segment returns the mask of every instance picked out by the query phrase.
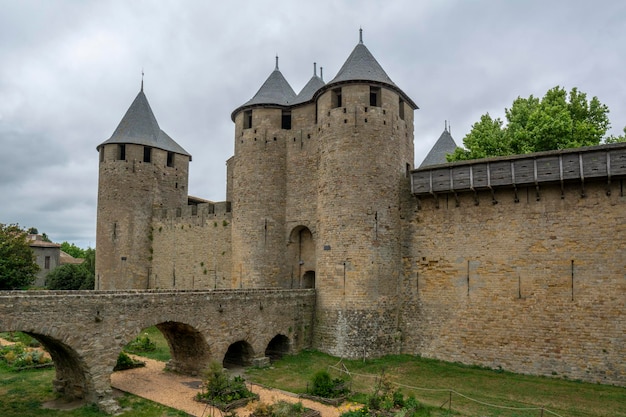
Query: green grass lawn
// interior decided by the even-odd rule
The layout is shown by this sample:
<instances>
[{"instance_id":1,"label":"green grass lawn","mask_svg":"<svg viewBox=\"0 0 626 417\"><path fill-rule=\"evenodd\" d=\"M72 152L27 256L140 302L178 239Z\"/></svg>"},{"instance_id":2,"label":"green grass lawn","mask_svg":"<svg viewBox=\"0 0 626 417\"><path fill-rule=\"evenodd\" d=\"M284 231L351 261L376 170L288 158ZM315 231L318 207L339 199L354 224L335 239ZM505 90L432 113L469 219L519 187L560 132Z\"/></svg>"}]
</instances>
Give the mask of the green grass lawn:
<instances>
[{"instance_id":1,"label":"green grass lawn","mask_svg":"<svg viewBox=\"0 0 626 417\"><path fill-rule=\"evenodd\" d=\"M55 373L55 369L34 370L15 372L8 369L4 364L0 362L0 417L35 417L39 416L52 417L102 417L107 415L99 410L95 405L88 405L72 410L53 410L41 408L43 403L58 398L53 391L52 383ZM117 399L121 406L127 410L121 416L136 417L183 417L187 414L155 403L129 394L125 394Z\"/></svg>"},{"instance_id":2,"label":"green grass lawn","mask_svg":"<svg viewBox=\"0 0 626 417\"><path fill-rule=\"evenodd\" d=\"M170 361L171 357L168 343L161 332L154 326L141 330L139 337L140 336L145 335L156 345L156 349L152 351L134 351L127 348L125 349L127 352L148 358L164 362Z\"/></svg>"},{"instance_id":3,"label":"green grass lawn","mask_svg":"<svg viewBox=\"0 0 626 417\"><path fill-rule=\"evenodd\" d=\"M352 381L352 390L361 393L355 397L361 401L371 392L377 377L384 371L394 382L404 385L401 389L405 395L414 395L421 403L438 407L450 400L449 388L476 400L505 407L542 407L559 415L570 417L605 416L626 416L626 388L523 375L472 367L403 355L398 355L372 360L341 361L351 373L370 376L353 376ZM339 359L318 352L308 351L295 356L287 356L266 369L251 369L247 371L247 380L293 392L305 392L316 371L327 369L334 378L340 374L328 367L338 364ZM452 410L467 416L541 416L541 410L519 411L487 407L452 393ZM447 391L437 392L413 389L407 387L418 387L432 389L441 388ZM543 416L554 415L545 410Z\"/></svg>"}]
</instances>

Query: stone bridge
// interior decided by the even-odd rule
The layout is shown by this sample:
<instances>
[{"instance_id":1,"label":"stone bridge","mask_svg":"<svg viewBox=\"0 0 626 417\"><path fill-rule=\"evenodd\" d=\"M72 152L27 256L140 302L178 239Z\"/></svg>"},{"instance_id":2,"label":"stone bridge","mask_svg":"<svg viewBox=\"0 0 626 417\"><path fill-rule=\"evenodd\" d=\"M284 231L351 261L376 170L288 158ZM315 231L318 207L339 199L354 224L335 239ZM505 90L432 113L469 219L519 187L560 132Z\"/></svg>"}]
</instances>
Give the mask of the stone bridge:
<instances>
[{"instance_id":1,"label":"stone bridge","mask_svg":"<svg viewBox=\"0 0 626 417\"><path fill-rule=\"evenodd\" d=\"M163 333L169 345L172 358L167 367L177 372L194 375L201 371L211 361L247 365L259 361L267 361L267 357L276 354L296 352L310 346L315 306L315 290L224 290L178 291L155 290L141 291L54 291L0 292L0 331L21 331L37 339L51 355L56 368L55 389L68 399L83 398L104 408L117 405L112 401L110 379L118 356L123 347L139 335L142 329L154 325Z\"/></svg>"}]
</instances>

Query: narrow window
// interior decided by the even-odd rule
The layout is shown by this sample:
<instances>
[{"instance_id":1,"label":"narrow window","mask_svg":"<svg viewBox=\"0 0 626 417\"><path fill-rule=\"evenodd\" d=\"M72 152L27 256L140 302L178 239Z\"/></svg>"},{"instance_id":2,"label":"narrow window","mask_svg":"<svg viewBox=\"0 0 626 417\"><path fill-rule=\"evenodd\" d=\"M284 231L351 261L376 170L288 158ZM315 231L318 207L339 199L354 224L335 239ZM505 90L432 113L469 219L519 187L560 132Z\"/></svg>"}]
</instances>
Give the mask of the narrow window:
<instances>
[{"instance_id":1,"label":"narrow window","mask_svg":"<svg viewBox=\"0 0 626 417\"><path fill-rule=\"evenodd\" d=\"M174 152L168 152L167 155L167 166L170 167L174 167Z\"/></svg>"},{"instance_id":2,"label":"narrow window","mask_svg":"<svg viewBox=\"0 0 626 417\"><path fill-rule=\"evenodd\" d=\"M332 108L335 108L342 107L342 92L341 88L337 88L337 89L332 90Z\"/></svg>"},{"instance_id":3,"label":"narrow window","mask_svg":"<svg viewBox=\"0 0 626 417\"><path fill-rule=\"evenodd\" d=\"M118 160L125 160L126 158L126 151L125 144L118 144Z\"/></svg>"},{"instance_id":4,"label":"narrow window","mask_svg":"<svg viewBox=\"0 0 626 417\"><path fill-rule=\"evenodd\" d=\"M380 107L381 105L381 91L380 87L376 87L370 86L370 106L375 107Z\"/></svg>"},{"instance_id":5,"label":"narrow window","mask_svg":"<svg viewBox=\"0 0 626 417\"><path fill-rule=\"evenodd\" d=\"M244 113L243 127L244 129L248 129L252 128L252 110L245 110Z\"/></svg>"},{"instance_id":6,"label":"narrow window","mask_svg":"<svg viewBox=\"0 0 626 417\"><path fill-rule=\"evenodd\" d=\"M149 163L151 162L151 158L152 148L150 147L144 146L143 151L143 162L145 163Z\"/></svg>"},{"instance_id":7,"label":"narrow window","mask_svg":"<svg viewBox=\"0 0 626 417\"><path fill-rule=\"evenodd\" d=\"M104 150L105 146L101 146L99 152L99 156L100 162L103 162L104 160Z\"/></svg>"},{"instance_id":8,"label":"narrow window","mask_svg":"<svg viewBox=\"0 0 626 417\"><path fill-rule=\"evenodd\" d=\"M46 269L50 269L50 256L46 256L44 262L44 268Z\"/></svg>"},{"instance_id":9,"label":"narrow window","mask_svg":"<svg viewBox=\"0 0 626 417\"><path fill-rule=\"evenodd\" d=\"M404 114L404 102L400 97L399 102L399 115L400 119L404 120L405 115Z\"/></svg>"},{"instance_id":10,"label":"narrow window","mask_svg":"<svg viewBox=\"0 0 626 417\"><path fill-rule=\"evenodd\" d=\"M286 130L290 130L291 128L291 112L289 111L282 111L282 123L281 128Z\"/></svg>"}]
</instances>

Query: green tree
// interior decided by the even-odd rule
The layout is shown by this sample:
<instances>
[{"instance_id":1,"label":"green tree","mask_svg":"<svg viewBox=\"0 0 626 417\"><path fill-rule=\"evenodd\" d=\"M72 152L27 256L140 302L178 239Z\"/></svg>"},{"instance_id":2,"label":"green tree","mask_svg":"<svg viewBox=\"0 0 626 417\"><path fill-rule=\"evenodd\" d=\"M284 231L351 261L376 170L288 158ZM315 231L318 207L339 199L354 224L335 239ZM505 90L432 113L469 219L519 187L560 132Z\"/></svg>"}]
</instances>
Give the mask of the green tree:
<instances>
[{"instance_id":1,"label":"green tree","mask_svg":"<svg viewBox=\"0 0 626 417\"><path fill-rule=\"evenodd\" d=\"M80 257L85 260L80 264L67 264L59 266L49 273L46 278L46 285L49 290L93 290L95 286L95 249L89 248L85 250L78 248L82 252ZM66 246L76 246L68 244Z\"/></svg>"},{"instance_id":2,"label":"green tree","mask_svg":"<svg viewBox=\"0 0 626 417\"><path fill-rule=\"evenodd\" d=\"M35 279L35 274L39 271L39 267L36 263L34 254L27 241L27 233L17 225L6 225L0 224L0 290L8 290L24 288L33 283Z\"/></svg>"},{"instance_id":3,"label":"green tree","mask_svg":"<svg viewBox=\"0 0 626 417\"><path fill-rule=\"evenodd\" d=\"M622 135L618 136L611 135L611 136L605 139L605 143L617 143L626 142L626 127L624 127L623 132L624 132Z\"/></svg>"},{"instance_id":4,"label":"green tree","mask_svg":"<svg viewBox=\"0 0 626 417\"><path fill-rule=\"evenodd\" d=\"M81 264L65 264L57 267L46 276L46 287L51 290L70 290L93 289L93 277L85 266Z\"/></svg>"},{"instance_id":5,"label":"green tree","mask_svg":"<svg viewBox=\"0 0 626 417\"><path fill-rule=\"evenodd\" d=\"M85 250L75 245L75 244L64 241L61 245L61 250L75 258L84 258L85 256Z\"/></svg>"},{"instance_id":6,"label":"green tree","mask_svg":"<svg viewBox=\"0 0 626 417\"><path fill-rule=\"evenodd\" d=\"M586 94L574 87L568 94L565 89L557 86L548 91L541 100L531 95L527 98L518 97L513 103L510 109L505 109L506 124L499 118L493 119L487 114L482 116L479 122L474 124L471 131L463 140L466 149L458 149L447 157L449 161L475 159L484 157L509 155L595 145L600 144L610 126L608 117L609 109L595 97L588 101ZM608 137L605 141L616 141L620 138Z\"/></svg>"}]
</instances>

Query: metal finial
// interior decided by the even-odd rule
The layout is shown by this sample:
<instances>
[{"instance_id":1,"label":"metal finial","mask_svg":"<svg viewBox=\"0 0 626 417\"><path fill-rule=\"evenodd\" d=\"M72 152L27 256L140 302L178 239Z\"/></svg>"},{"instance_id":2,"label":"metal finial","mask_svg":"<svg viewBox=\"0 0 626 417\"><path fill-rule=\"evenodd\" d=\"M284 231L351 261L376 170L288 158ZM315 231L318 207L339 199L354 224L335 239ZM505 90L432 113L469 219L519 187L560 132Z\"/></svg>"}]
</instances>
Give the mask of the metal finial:
<instances>
[{"instance_id":1,"label":"metal finial","mask_svg":"<svg viewBox=\"0 0 626 417\"><path fill-rule=\"evenodd\" d=\"M448 132L451 136L451 124L452 123L448 122Z\"/></svg>"},{"instance_id":2,"label":"metal finial","mask_svg":"<svg viewBox=\"0 0 626 417\"><path fill-rule=\"evenodd\" d=\"M316 62L313 63L314 69L314 76L315 76L317 75L316 70Z\"/></svg>"},{"instance_id":3,"label":"metal finial","mask_svg":"<svg viewBox=\"0 0 626 417\"><path fill-rule=\"evenodd\" d=\"M363 42L363 35L362 37L363 31L361 27L359 30L359 43L362 44Z\"/></svg>"},{"instance_id":4,"label":"metal finial","mask_svg":"<svg viewBox=\"0 0 626 417\"><path fill-rule=\"evenodd\" d=\"M448 130L447 121L448 120L444 120L444 131L447 131Z\"/></svg>"},{"instance_id":5,"label":"metal finial","mask_svg":"<svg viewBox=\"0 0 626 417\"><path fill-rule=\"evenodd\" d=\"M277 54L276 56L276 63L275 70L279 70L279 66L278 61L279 58Z\"/></svg>"},{"instance_id":6,"label":"metal finial","mask_svg":"<svg viewBox=\"0 0 626 417\"><path fill-rule=\"evenodd\" d=\"M143 92L144 80L144 71L142 67L141 77L142 75L141 80L141 92Z\"/></svg>"},{"instance_id":7,"label":"metal finial","mask_svg":"<svg viewBox=\"0 0 626 417\"><path fill-rule=\"evenodd\" d=\"M320 67L320 78L323 82L323 67Z\"/></svg>"}]
</instances>

